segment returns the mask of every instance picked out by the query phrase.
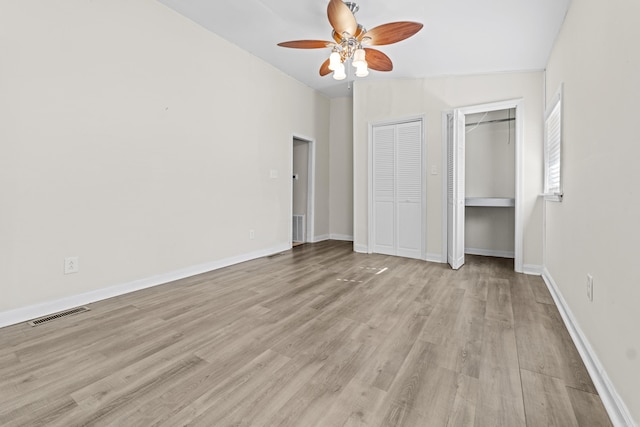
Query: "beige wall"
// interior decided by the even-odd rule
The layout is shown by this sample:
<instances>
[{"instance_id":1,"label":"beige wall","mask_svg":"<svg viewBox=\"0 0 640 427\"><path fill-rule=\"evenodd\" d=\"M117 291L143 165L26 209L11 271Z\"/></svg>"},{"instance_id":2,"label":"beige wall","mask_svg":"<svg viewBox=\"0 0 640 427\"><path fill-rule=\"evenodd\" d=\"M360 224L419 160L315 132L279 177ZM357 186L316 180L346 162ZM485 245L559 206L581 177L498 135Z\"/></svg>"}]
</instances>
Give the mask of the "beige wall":
<instances>
[{"instance_id":1,"label":"beige wall","mask_svg":"<svg viewBox=\"0 0 640 427\"><path fill-rule=\"evenodd\" d=\"M638 259L640 204L638 196L640 145L638 141L638 101L640 97L640 51L634 44L640 38L640 2L628 0L582 0L573 2L549 61L546 76L548 101L553 96L560 83L564 82L562 169L565 199L560 203L546 201L545 264L583 332L620 396L624 401L636 422L640 421L640 314L640 280L635 265ZM594 300L589 302L586 295L586 276L589 272L594 277Z\"/></svg>"},{"instance_id":2,"label":"beige wall","mask_svg":"<svg viewBox=\"0 0 640 427\"><path fill-rule=\"evenodd\" d=\"M353 239L353 98L349 97L331 99L330 126L330 219L331 237L338 239Z\"/></svg>"},{"instance_id":3,"label":"beige wall","mask_svg":"<svg viewBox=\"0 0 640 427\"><path fill-rule=\"evenodd\" d=\"M277 248L288 244L291 217L291 143L294 133L316 140L316 234L329 234L329 100L323 96L153 0L125 1L4 1L0 6L0 123L0 313L215 261ZM80 273L63 276L64 256L80 256ZM255 240L249 240L249 229L255 229ZM269 178L271 169L279 172L276 179Z\"/></svg>"},{"instance_id":4,"label":"beige wall","mask_svg":"<svg viewBox=\"0 0 640 427\"><path fill-rule=\"evenodd\" d=\"M524 72L483 75L385 81L359 80L355 83L354 102L354 227L356 248L361 250L367 247L367 219L368 197L367 183L368 167L368 124L424 114L426 118L427 196L427 254L430 259L442 259L442 180L447 171L442 171L442 112L459 107L519 98L524 99L524 204L523 213L524 235L524 248L523 259L525 266L540 266L542 262L542 204L538 196L542 189L542 124L542 98L543 72ZM437 176L430 173L434 166L438 171Z\"/></svg>"}]
</instances>

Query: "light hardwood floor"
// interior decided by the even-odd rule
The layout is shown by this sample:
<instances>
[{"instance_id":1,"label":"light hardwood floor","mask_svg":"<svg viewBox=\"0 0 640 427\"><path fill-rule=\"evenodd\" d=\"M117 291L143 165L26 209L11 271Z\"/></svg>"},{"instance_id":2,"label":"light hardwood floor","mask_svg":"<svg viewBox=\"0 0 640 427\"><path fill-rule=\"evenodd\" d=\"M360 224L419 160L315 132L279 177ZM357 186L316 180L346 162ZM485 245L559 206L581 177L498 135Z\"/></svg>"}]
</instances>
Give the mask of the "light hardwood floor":
<instances>
[{"instance_id":1,"label":"light hardwood floor","mask_svg":"<svg viewBox=\"0 0 640 427\"><path fill-rule=\"evenodd\" d=\"M0 425L83 426L87 425L316 426L604 426L611 425L597 393L541 278L515 274L510 260L470 256L461 271L450 271L449 266L387 256L355 254L350 243L332 241L305 245L283 253L90 305L91 311L35 327L22 324L0 329Z\"/></svg>"}]
</instances>

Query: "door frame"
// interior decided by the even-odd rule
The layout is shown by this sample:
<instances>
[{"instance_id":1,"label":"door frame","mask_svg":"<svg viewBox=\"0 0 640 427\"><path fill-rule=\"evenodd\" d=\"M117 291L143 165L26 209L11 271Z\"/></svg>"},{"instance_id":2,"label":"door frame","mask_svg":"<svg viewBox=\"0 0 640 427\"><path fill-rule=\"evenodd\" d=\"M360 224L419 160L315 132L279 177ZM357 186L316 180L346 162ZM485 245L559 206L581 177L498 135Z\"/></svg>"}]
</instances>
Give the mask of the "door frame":
<instances>
[{"instance_id":1,"label":"door frame","mask_svg":"<svg viewBox=\"0 0 640 427\"><path fill-rule=\"evenodd\" d=\"M523 212L524 178L524 101L522 97L508 100L462 107L442 113L442 134L442 149L443 165L447 165L447 146L448 140L447 115L459 110L466 118L466 115L508 109L515 109L515 207L514 271L523 273L523 244L524 226L522 212ZM443 236L447 235L448 225L446 196L447 190L447 178L444 178L442 184L443 197L442 218ZM448 251L448 239L444 238L442 242L443 259L445 263ZM448 177L448 169L444 167L447 174L443 173L442 177ZM455 145L459 143L454 140Z\"/></svg>"},{"instance_id":2,"label":"door frame","mask_svg":"<svg viewBox=\"0 0 640 427\"><path fill-rule=\"evenodd\" d=\"M289 196L290 203L288 221L288 240L289 248L292 248L293 226L293 150L294 140L296 140L308 143L308 177L307 200L306 231L306 242L315 242L314 222L315 178L315 168L316 144L314 139L297 133L293 133L289 141L289 157L290 161L288 177L290 195Z\"/></svg>"},{"instance_id":3,"label":"door frame","mask_svg":"<svg viewBox=\"0 0 640 427\"><path fill-rule=\"evenodd\" d=\"M427 175L426 166L427 162L426 143L426 128L427 122L425 114L387 120L368 122L368 158L367 162L368 168L368 188L367 192L368 196L367 219L367 253L372 254L374 246L374 239L373 214L374 210L373 181L373 127L380 126L392 125L420 121L421 123L421 138L422 152L421 166L422 184L421 207L422 234L421 237L421 252L420 259L426 261L427 257L426 239L427 231Z\"/></svg>"}]
</instances>

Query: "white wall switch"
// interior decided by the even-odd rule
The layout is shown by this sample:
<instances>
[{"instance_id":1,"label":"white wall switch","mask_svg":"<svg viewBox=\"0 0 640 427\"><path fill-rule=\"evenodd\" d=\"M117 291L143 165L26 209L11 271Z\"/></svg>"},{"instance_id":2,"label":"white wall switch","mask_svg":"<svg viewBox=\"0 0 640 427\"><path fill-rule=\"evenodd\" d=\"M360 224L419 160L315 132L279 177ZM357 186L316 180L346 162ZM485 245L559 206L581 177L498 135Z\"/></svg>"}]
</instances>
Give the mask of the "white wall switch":
<instances>
[{"instance_id":1,"label":"white wall switch","mask_svg":"<svg viewBox=\"0 0 640 427\"><path fill-rule=\"evenodd\" d=\"M592 302L593 302L593 277L591 274L587 274L587 296L589 301Z\"/></svg>"},{"instance_id":2,"label":"white wall switch","mask_svg":"<svg viewBox=\"0 0 640 427\"><path fill-rule=\"evenodd\" d=\"M431 175L438 175L438 167L436 165L432 165L431 170Z\"/></svg>"},{"instance_id":3,"label":"white wall switch","mask_svg":"<svg viewBox=\"0 0 640 427\"><path fill-rule=\"evenodd\" d=\"M278 178L278 171L274 169L271 169L270 172L270 178L274 179L277 178Z\"/></svg>"},{"instance_id":4,"label":"white wall switch","mask_svg":"<svg viewBox=\"0 0 640 427\"><path fill-rule=\"evenodd\" d=\"M255 238L255 231L254 229L250 229L249 232L249 238L250 240L254 240Z\"/></svg>"},{"instance_id":5,"label":"white wall switch","mask_svg":"<svg viewBox=\"0 0 640 427\"><path fill-rule=\"evenodd\" d=\"M79 272L79 259L76 255L72 257L66 257L64 260L64 274L70 274Z\"/></svg>"}]
</instances>

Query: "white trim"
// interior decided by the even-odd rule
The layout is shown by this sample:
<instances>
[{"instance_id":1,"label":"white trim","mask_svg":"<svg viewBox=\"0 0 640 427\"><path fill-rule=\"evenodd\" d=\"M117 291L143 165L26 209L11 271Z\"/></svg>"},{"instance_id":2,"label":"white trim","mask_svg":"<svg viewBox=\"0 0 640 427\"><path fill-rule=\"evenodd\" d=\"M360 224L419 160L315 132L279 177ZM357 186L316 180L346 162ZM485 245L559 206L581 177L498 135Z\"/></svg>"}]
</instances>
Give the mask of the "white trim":
<instances>
[{"instance_id":1,"label":"white trim","mask_svg":"<svg viewBox=\"0 0 640 427\"><path fill-rule=\"evenodd\" d=\"M232 265L282 252L291 249L290 243L283 243L272 247L245 254L227 258L181 269L166 273L117 285L38 304L7 311L0 313L0 327L8 326L60 311L129 293L212 271Z\"/></svg>"},{"instance_id":2,"label":"white trim","mask_svg":"<svg viewBox=\"0 0 640 427\"><path fill-rule=\"evenodd\" d=\"M443 258L442 254L434 253L427 253L426 257L426 261L430 262L439 263L445 263L447 262L446 258L446 254L444 258Z\"/></svg>"},{"instance_id":3,"label":"white trim","mask_svg":"<svg viewBox=\"0 0 640 427\"><path fill-rule=\"evenodd\" d=\"M603 366L572 313L569 306L565 300L547 268L544 266L542 276L551 294L572 339L588 371L606 410L614 426L625 427L632 427L637 426L624 402L616 391Z\"/></svg>"},{"instance_id":4,"label":"white trim","mask_svg":"<svg viewBox=\"0 0 640 427\"><path fill-rule=\"evenodd\" d=\"M349 241L354 241L354 240L353 236L349 235L337 234L335 234L331 233L329 239L330 237L330 240Z\"/></svg>"},{"instance_id":5,"label":"white trim","mask_svg":"<svg viewBox=\"0 0 640 427\"><path fill-rule=\"evenodd\" d=\"M529 275L541 276L543 271L543 267L540 265L524 264L523 267L523 273Z\"/></svg>"},{"instance_id":6,"label":"white trim","mask_svg":"<svg viewBox=\"0 0 640 427\"><path fill-rule=\"evenodd\" d=\"M369 253L368 251L369 249L367 245L359 244L355 244L354 242L354 251L358 253L368 254Z\"/></svg>"},{"instance_id":7,"label":"white trim","mask_svg":"<svg viewBox=\"0 0 640 427\"><path fill-rule=\"evenodd\" d=\"M502 251L486 249L478 248L464 248L464 254L475 255L506 258L514 258L514 251Z\"/></svg>"},{"instance_id":8,"label":"white trim","mask_svg":"<svg viewBox=\"0 0 640 427\"><path fill-rule=\"evenodd\" d=\"M448 127L448 117L449 115L453 116L453 110L442 111L442 121L441 125L442 145L441 150L442 156L442 164L440 173L441 181L441 200L442 206L441 219L441 253L442 263L447 263L448 243L448 188L447 184L448 176L448 160L447 156L448 152L448 140L449 136Z\"/></svg>"},{"instance_id":9,"label":"white trim","mask_svg":"<svg viewBox=\"0 0 640 427\"><path fill-rule=\"evenodd\" d=\"M321 242L323 241L330 240L330 235L328 234L324 234L322 235L315 236L311 236L308 238L308 242L313 243Z\"/></svg>"}]
</instances>

